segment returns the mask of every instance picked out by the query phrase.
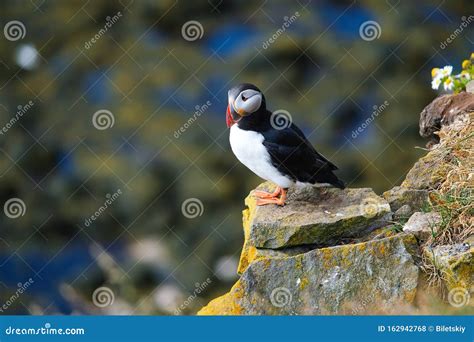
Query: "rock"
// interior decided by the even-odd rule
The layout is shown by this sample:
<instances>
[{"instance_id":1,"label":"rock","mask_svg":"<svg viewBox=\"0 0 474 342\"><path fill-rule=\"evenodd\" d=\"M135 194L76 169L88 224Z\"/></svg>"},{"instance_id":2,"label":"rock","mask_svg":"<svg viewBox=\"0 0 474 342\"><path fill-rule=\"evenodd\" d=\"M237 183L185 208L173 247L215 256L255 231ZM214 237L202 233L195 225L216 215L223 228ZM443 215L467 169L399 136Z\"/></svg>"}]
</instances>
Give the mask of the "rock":
<instances>
[{"instance_id":1,"label":"rock","mask_svg":"<svg viewBox=\"0 0 474 342\"><path fill-rule=\"evenodd\" d=\"M424 212L415 212L409 219L403 228L404 232L413 234L422 240L427 240L436 233L442 221L442 218L440 214L436 212L422 213Z\"/></svg>"},{"instance_id":2,"label":"rock","mask_svg":"<svg viewBox=\"0 0 474 342\"><path fill-rule=\"evenodd\" d=\"M291 256L303 253L313 249L311 245L301 246L289 248L281 248L277 250L269 249L264 249L258 248L250 242L250 237L251 227L257 210L256 201L252 194L250 193L245 200L246 207L248 208L242 211L243 219L244 242L243 246L237 271L241 275L251 262L257 259L269 257L276 257ZM270 183L264 183L256 188L267 191L271 191L272 187ZM290 202L291 198L289 198Z\"/></svg>"},{"instance_id":3,"label":"rock","mask_svg":"<svg viewBox=\"0 0 474 342\"><path fill-rule=\"evenodd\" d=\"M386 312L402 303L411 303L414 299L418 282L418 268L408 250L416 246L416 240L413 235L399 234L395 236L361 243L317 249L290 257L273 257L260 259L251 263L237 282L228 293L212 301L197 314L204 315L272 315L357 314L369 312Z\"/></svg>"},{"instance_id":4,"label":"rock","mask_svg":"<svg viewBox=\"0 0 474 342\"><path fill-rule=\"evenodd\" d=\"M445 282L446 287L450 290L458 288L463 288L470 291L471 287L474 286L474 246L470 245L467 243L457 243L459 244L446 245L442 245L431 248L428 246L423 249L423 255L431 261L431 262L441 274Z\"/></svg>"},{"instance_id":5,"label":"rock","mask_svg":"<svg viewBox=\"0 0 474 342\"><path fill-rule=\"evenodd\" d=\"M405 205L409 205L410 211L405 212L406 216L410 216L414 212L421 209L425 204L428 198L428 191L425 189L419 189L409 188L400 186L396 186L393 188L383 193L382 195L389 204L392 210L396 211Z\"/></svg>"},{"instance_id":6,"label":"rock","mask_svg":"<svg viewBox=\"0 0 474 342\"><path fill-rule=\"evenodd\" d=\"M288 201L284 207L268 206L256 206L256 198L251 193L245 200L247 207L243 212L243 223L245 240L238 270L241 274L250 262L262 256L269 254L261 249L278 249L299 246L328 246L336 244L346 239L357 237L367 233L386 224L385 220L390 218L390 207L386 201L378 196L370 189L348 189L342 190L334 188L312 187L307 187L300 189L291 189L288 195ZM260 185L257 190L273 191L274 186L267 182ZM294 255L295 251L285 250L284 255Z\"/></svg>"},{"instance_id":7,"label":"rock","mask_svg":"<svg viewBox=\"0 0 474 342\"><path fill-rule=\"evenodd\" d=\"M437 98L427 106L421 112L419 124L420 126L420 135L425 138L429 138L431 143L435 143L439 142L439 137L434 133L439 131L442 126L451 124L457 116L462 116L467 113L474 112L474 94L467 92L462 92L458 94L443 95Z\"/></svg>"},{"instance_id":8,"label":"rock","mask_svg":"<svg viewBox=\"0 0 474 342\"><path fill-rule=\"evenodd\" d=\"M401 185L402 188L407 189L427 190L435 188L446 178L447 171L447 167L445 160L450 157L450 151L442 148L434 148L426 155L419 159L409 171Z\"/></svg>"},{"instance_id":9,"label":"rock","mask_svg":"<svg viewBox=\"0 0 474 342\"><path fill-rule=\"evenodd\" d=\"M413 210L409 204L405 204L403 205L395 211L394 216L394 220L403 219L410 217Z\"/></svg>"},{"instance_id":10,"label":"rock","mask_svg":"<svg viewBox=\"0 0 474 342\"><path fill-rule=\"evenodd\" d=\"M364 235L363 237L352 240L351 243L357 243L366 242L372 240L379 240L384 238L391 237L398 235L400 233L395 225L389 225L384 227L376 229L367 235Z\"/></svg>"},{"instance_id":11,"label":"rock","mask_svg":"<svg viewBox=\"0 0 474 342\"><path fill-rule=\"evenodd\" d=\"M472 80L466 84L466 92L470 93L474 93L474 80Z\"/></svg>"},{"instance_id":12,"label":"rock","mask_svg":"<svg viewBox=\"0 0 474 342\"><path fill-rule=\"evenodd\" d=\"M316 244L321 246L335 244L343 238L356 236L373 228L375 223L390 213L390 207L386 201L378 196L370 189L351 189L341 190L334 188L305 187L289 194L290 199L285 206L276 210L274 206L255 206L255 197L251 195L245 200L249 209L250 229L249 242L257 248L276 248ZM263 186L258 188L265 188L268 184Z\"/></svg>"}]
</instances>

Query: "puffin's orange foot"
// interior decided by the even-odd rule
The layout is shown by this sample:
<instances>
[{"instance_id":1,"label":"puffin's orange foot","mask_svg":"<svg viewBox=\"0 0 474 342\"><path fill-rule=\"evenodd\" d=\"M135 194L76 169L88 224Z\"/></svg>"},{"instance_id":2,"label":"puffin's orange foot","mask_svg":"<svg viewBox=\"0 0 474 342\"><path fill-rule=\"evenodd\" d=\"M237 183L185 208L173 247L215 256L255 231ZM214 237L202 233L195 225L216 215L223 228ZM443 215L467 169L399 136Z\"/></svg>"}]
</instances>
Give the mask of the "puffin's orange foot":
<instances>
[{"instance_id":1,"label":"puffin's orange foot","mask_svg":"<svg viewBox=\"0 0 474 342\"><path fill-rule=\"evenodd\" d=\"M282 206L285 204L281 199L282 198L274 198L262 199L258 198L256 204L259 206L261 206L269 204L276 204Z\"/></svg>"},{"instance_id":2,"label":"puffin's orange foot","mask_svg":"<svg viewBox=\"0 0 474 342\"><path fill-rule=\"evenodd\" d=\"M256 202L257 205L260 206L270 204L275 204L280 206L284 206L285 205L287 190L280 188L281 195L278 199L278 197L264 198L258 198Z\"/></svg>"},{"instance_id":3,"label":"puffin's orange foot","mask_svg":"<svg viewBox=\"0 0 474 342\"><path fill-rule=\"evenodd\" d=\"M281 187L277 187L273 193L265 192L266 191L255 190L254 193L255 197L262 199L268 199L277 197L280 193L281 193L282 189Z\"/></svg>"}]
</instances>

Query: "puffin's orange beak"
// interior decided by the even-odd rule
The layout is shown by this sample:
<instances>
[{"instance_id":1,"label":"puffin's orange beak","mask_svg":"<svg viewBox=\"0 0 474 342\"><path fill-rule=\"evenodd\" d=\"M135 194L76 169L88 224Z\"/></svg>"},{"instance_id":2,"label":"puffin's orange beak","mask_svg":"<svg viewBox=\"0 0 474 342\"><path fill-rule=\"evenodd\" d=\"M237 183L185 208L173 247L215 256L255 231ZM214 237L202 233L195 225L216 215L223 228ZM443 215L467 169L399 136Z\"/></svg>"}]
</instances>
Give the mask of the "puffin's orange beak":
<instances>
[{"instance_id":1,"label":"puffin's orange beak","mask_svg":"<svg viewBox=\"0 0 474 342\"><path fill-rule=\"evenodd\" d=\"M230 128L235 122L233 118L231 113L230 104L229 104L226 111L226 123L228 128Z\"/></svg>"}]
</instances>

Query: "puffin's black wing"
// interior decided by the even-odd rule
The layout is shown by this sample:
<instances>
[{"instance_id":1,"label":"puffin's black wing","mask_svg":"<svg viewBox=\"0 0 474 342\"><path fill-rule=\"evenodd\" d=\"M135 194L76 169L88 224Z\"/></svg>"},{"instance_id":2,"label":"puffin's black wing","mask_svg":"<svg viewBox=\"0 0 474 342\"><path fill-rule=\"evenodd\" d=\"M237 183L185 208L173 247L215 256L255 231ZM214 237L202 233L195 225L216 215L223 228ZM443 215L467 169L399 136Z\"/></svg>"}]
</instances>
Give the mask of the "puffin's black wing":
<instances>
[{"instance_id":1,"label":"puffin's black wing","mask_svg":"<svg viewBox=\"0 0 474 342\"><path fill-rule=\"evenodd\" d=\"M320 160L325 161L332 170L336 170L339 168L331 162L326 158L315 150L315 149L311 144L306 138L303 133L296 125L292 124L288 128L298 135L299 139L305 144L305 146L309 148Z\"/></svg>"},{"instance_id":2,"label":"puffin's black wing","mask_svg":"<svg viewBox=\"0 0 474 342\"><path fill-rule=\"evenodd\" d=\"M281 130L277 130L272 128L262 133L264 137L263 145L267 148L272 160L272 164L282 173L297 181L307 183L328 183L339 188L345 188L344 183L332 172L338 168L316 151L298 127L292 124L288 127Z\"/></svg>"}]
</instances>

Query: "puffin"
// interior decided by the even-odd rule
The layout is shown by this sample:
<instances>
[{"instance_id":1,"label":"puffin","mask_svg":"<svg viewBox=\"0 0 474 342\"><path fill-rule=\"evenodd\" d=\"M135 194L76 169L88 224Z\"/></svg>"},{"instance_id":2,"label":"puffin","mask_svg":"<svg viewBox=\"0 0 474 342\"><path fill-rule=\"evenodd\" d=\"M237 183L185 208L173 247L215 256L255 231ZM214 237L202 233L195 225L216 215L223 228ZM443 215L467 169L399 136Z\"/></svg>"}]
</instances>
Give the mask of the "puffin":
<instances>
[{"instance_id":1,"label":"puffin","mask_svg":"<svg viewBox=\"0 0 474 342\"><path fill-rule=\"evenodd\" d=\"M337 177L334 173L338 168L321 154L317 152L299 128L289 120L283 125L275 124L275 114L268 110L266 106L266 100L262 92L254 84L244 83L231 88L228 92L228 104L226 112L226 123L230 131L229 139L231 148L237 159L260 178L275 183L277 186L274 192L254 191L258 206L272 204L281 206L285 205L288 188L292 186L305 186L317 184L328 185L341 189L345 188L344 182Z\"/></svg>"}]
</instances>

